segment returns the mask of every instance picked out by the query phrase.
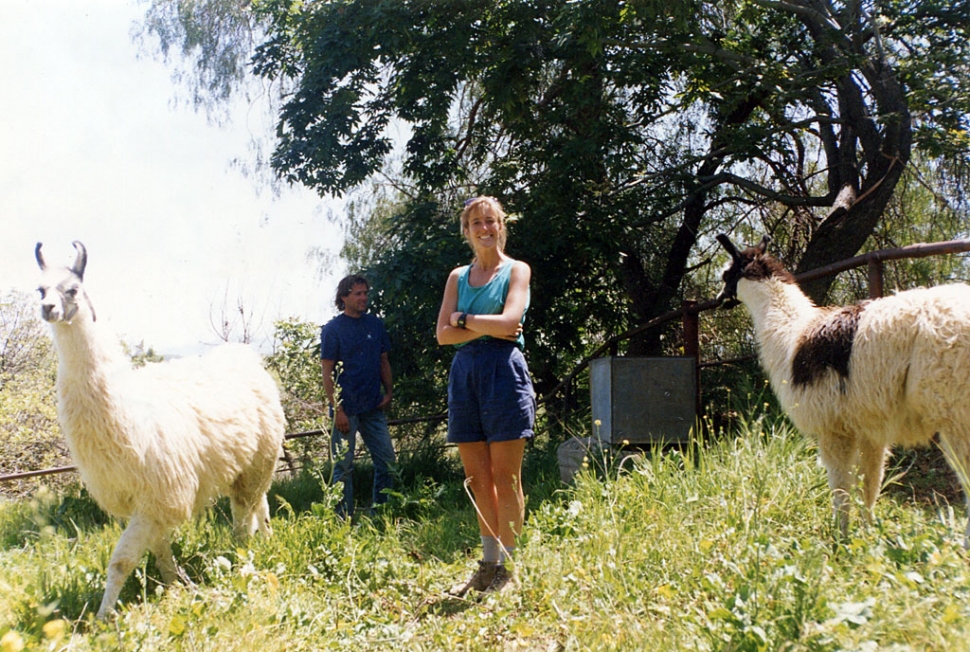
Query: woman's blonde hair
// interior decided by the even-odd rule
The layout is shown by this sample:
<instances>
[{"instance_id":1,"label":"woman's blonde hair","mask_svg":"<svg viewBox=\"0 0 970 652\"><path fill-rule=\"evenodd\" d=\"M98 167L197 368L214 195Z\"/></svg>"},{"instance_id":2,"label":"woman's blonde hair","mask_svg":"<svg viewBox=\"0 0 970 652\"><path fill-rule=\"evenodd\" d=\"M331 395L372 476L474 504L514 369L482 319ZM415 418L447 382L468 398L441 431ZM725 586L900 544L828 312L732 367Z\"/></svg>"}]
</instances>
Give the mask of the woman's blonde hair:
<instances>
[{"instance_id":1,"label":"woman's blonde hair","mask_svg":"<svg viewBox=\"0 0 970 652\"><path fill-rule=\"evenodd\" d=\"M471 218L479 214L487 207L491 209L500 226L497 244L499 251L504 252L507 237L506 220L507 216L501 204L496 198L488 196L480 196L466 200L465 204L460 217L461 232L469 246L474 250L468 231Z\"/></svg>"}]
</instances>

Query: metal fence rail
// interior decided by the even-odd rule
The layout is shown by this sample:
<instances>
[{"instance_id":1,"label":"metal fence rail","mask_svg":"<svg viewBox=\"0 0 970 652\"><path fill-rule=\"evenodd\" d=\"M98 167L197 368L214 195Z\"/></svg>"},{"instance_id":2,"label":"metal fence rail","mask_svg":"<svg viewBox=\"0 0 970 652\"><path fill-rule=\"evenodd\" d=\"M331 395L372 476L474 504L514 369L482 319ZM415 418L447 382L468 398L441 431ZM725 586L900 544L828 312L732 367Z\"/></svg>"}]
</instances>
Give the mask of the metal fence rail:
<instances>
[{"instance_id":1,"label":"metal fence rail","mask_svg":"<svg viewBox=\"0 0 970 652\"><path fill-rule=\"evenodd\" d=\"M0 475L0 483L11 481L27 479L34 477L52 475L76 471L78 467L71 465L31 471L18 472ZM439 414L428 417L414 417L388 420L388 426L404 425L411 423L427 422L447 419L447 414ZM311 430L284 434L284 441L328 434L324 429ZM278 470L282 472L294 470L295 469L288 467ZM280 461L285 461L290 465L290 460L282 457Z\"/></svg>"}]
</instances>

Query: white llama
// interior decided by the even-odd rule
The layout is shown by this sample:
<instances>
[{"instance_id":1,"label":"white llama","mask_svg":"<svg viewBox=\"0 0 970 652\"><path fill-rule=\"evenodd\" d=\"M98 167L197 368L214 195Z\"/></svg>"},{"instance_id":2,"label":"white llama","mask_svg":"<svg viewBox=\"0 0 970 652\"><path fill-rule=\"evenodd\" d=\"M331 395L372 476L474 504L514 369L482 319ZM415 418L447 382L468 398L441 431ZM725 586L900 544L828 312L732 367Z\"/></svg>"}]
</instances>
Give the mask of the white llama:
<instances>
[{"instance_id":1,"label":"white llama","mask_svg":"<svg viewBox=\"0 0 970 652\"><path fill-rule=\"evenodd\" d=\"M205 356L133 368L115 336L102 330L82 283L88 256L81 242L73 242L78 254L72 268L48 268L38 242L34 254L43 273L40 288L42 318L51 324L58 360L57 385L59 422L83 481L93 498L108 514L129 520L109 562L105 592L97 614L100 619L112 612L125 580L147 550L153 552L163 580L168 584L184 577L173 557L169 540L174 529L223 495L229 495L235 535L242 540L261 530L269 530L269 511L266 496L282 446L285 424L277 386L257 354L244 345L223 345Z\"/></svg>"},{"instance_id":2,"label":"white llama","mask_svg":"<svg viewBox=\"0 0 970 652\"><path fill-rule=\"evenodd\" d=\"M942 449L961 480L965 496L970 496L970 285L956 284L912 290L846 307L816 307L777 260L766 254L767 236L757 246L739 251L725 234L716 236L733 260L723 274L724 288L718 297L728 306L743 302L752 315L761 361L779 401L799 430L817 438L820 459L827 471L836 519L843 537L847 533L850 490L862 479L863 501L869 518L881 486L886 461L891 445L913 446L927 443L938 433ZM965 532L965 545L970 546L970 523Z\"/></svg>"}]
</instances>

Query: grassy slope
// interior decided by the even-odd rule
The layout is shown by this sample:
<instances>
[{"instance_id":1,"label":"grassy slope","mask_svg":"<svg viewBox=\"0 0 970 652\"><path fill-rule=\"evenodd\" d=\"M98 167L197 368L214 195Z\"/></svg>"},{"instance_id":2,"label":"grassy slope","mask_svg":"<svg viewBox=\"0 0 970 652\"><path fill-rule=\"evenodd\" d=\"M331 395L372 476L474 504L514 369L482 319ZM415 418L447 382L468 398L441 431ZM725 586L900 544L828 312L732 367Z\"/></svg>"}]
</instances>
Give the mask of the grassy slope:
<instances>
[{"instance_id":1,"label":"grassy slope","mask_svg":"<svg viewBox=\"0 0 970 652\"><path fill-rule=\"evenodd\" d=\"M672 452L648 457L618 473L596 459L574 488L559 490L551 457L536 454L530 468L528 524L517 558L518 589L477 602L448 599L442 591L472 567L477 539L472 513L460 486L419 485L380 516L350 526L331 517L329 494L312 477L279 485L273 536L239 550L233 545L223 508L178 533L175 553L199 586L162 590L153 564L143 564L126 586L123 609L115 623L99 624L89 619L103 589L105 566L121 528L102 519L86 498L62 495L0 506L0 633L2 650L41 646L47 649L286 650L354 649L459 650L961 650L970 642L970 572L961 543L965 510L911 501L900 491L879 500L876 522L867 528L854 521L850 541L834 544L824 477L810 445L784 427L744 426L744 436L715 444L696 454Z\"/></svg>"}]
</instances>

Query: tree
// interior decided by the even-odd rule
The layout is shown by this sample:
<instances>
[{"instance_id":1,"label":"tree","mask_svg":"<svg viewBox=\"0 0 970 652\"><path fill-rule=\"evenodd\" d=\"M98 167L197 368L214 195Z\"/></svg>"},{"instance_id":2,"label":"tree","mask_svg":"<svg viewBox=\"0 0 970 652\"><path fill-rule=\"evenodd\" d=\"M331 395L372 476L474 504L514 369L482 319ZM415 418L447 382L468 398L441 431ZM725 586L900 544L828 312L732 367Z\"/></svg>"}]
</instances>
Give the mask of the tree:
<instances>
[{"instance_id":1,"label":"tree","mask_svg":"<svg viewBox=\"0 0 970 652\"><path fill-rule=\"evenodd\" d=\"M0 468L5 472L36 469L69 464L69 458L57 422L55 380L57 360L47 329L38 317L38 304L34 297L21 292L12 291L0 296ZM37 482L19 481L0 487L3 496L27 494Z\"/></svg>"},{"instance_id":2,"label":"tree","mask_svg":"<svg viewBox=\"0 0 970 652\"><path fill-rule=\"evenodd\" d=\"M158 54L172 66L174 80L191 92L190 102L196 109L204 109L212 118L217 118L221 107L236 93L247 89L247 80L251 79L248 61L260 35L258 19L249 0L152 0L146 12L144 22L134 36L146 45L153 39L157 39ZM190 66L184 69L178 65L184 61Z\"/></svg>"},{"instance_id":3,"label":"tree","mask_svg":"<svg viewBox=\"0 0 970 652\"><path fill-rule=\"evenodd\" d=\"M277 375L281 390L281 399L286 417L288 432L304 432L320 429L326 432L332 425L327 413L322 391L319 343L318 337L319 326L291 318L276 321L274 325L273 350L266 360L267 367ZM313 458L326 458L327 438L301 438L294 444L299 447L303 465L308 465Z\"/></svg>"},{"instance_id":4,"label":"tree","mask_svg":"<svg viewBox=\"0 0 970 652\"><path fill-rule=\"evenodd\" d=\"M388 319L421 319L407 336L427 347L426 322L445 273L465 258L455 224L461 198L481 192L499 196L520 219L513 227L509 251L534 266L529 355L541 390L602 339L677 307L688 275L712 256L711 235L720 230L774 233L784 258L800 271L854 255L875 231L916 149L928 164L948 171L958 190L968 177L970 92L962 83L970 66L970 0L739 0L711 2L504 0L368 0L298 3L269 0L252 8L263 32L253 60L253 71L282 90L273 166L280 178L337 194L353 190L396 155L390 126L404 122L409 130L400 149L400 207L386 223L390 246L372 266L394 289L380 297ZM627 353L655 353L676 347L674 334L655 329L630 342ZM805 288L817 300L823 299L831 280L820 280Z\"/></svg>"},{"instance_id":5,"label":"tree","mask_svg":"<svg viewBox=\"0 0 970 652\"><path fill-rule=\"evenodd\" d=\"M0 297L0 387L7 381L21 374L28 373L40 368L49 368L52 357L51 341L38 317L37 303L29 296L21 292L11 291Z\"/></svg>"}]
</instances>

